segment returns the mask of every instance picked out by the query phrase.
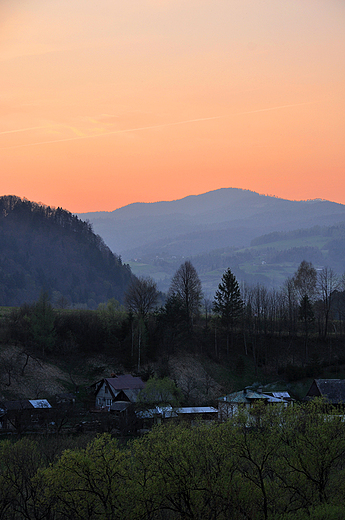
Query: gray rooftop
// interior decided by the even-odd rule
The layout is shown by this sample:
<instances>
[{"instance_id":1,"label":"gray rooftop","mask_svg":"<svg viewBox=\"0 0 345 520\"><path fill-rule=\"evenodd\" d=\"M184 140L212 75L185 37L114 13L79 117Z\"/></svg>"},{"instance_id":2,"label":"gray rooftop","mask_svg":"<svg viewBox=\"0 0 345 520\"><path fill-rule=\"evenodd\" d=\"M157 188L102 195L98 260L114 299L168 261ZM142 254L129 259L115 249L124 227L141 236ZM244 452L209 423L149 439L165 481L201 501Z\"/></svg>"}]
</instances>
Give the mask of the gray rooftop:
<instances>
[{"instance_id":1,"label":"gray rooftop","mask_svg":"<svg viewBox=\"0 0 345 520\"><path fill-rule=\"evenodd\" d=\"M141 389L145 388L145 384L140 377L135 377L129 374L125 374L110 378L106 378L106 381L116 390Z\"/></svg>"},{"instance_id":2,"label":"gray rooftop","mask_svg":"<svg viewBox=\"0 0 345 520\"><path fill-rule=\"evenodd\" d=\"M332 403L345 403L345 379L315 379L312 384L307 394L307 397L315 397L319 396L325 398Z\"/></svg>"}]
</instances>

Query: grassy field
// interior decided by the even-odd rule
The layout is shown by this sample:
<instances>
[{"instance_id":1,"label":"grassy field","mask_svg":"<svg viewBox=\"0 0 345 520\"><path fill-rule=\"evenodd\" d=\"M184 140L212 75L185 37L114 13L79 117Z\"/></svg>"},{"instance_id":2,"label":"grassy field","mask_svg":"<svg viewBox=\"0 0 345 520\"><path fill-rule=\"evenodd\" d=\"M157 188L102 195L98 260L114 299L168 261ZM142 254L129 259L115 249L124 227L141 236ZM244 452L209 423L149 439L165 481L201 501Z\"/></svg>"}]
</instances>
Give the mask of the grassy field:
<instances>
[{"instance_id":1,"label":"grassy field","mask_svg":"<svg viewBox=\"0 0 345 520\"><path fill-rule=\"evenodd\" d=\"M267 248L268 247L275 249L278 251L301 247L315 247L322 250L326 244L329 240L329 237L326 237L319 235L308 237L303 237L291 239L279 240L272 242L268 242L263 244L251 246L248 250L255 250L259 251Z\"/></svg>"}]
</instances>

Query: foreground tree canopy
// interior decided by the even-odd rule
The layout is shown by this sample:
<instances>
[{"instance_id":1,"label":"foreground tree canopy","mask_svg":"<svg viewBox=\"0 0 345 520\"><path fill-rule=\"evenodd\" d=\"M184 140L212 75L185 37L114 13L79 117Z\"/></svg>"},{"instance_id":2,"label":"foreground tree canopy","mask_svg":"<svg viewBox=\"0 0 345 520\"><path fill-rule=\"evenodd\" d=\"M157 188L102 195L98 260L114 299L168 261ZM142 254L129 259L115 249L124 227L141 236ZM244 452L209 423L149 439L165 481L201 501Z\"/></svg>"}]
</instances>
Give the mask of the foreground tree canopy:
<instances>
[{"instance_id":1,"label":"foreground tree canopy","mask_svg":"<svg viewBox=\"0 0 345 520\"><path fill-rule=\"evenodd\" d=\"M108 434L97 437L86 446L63 450L63 444L58 447L43 437L39 443L24 438L16 442L0 441L0 516L1 520L34 519L57 520L61 519L144 520L154 519L277 520L339 520L345 517L344 473L345 463L345 424L334 409L328 408L326 416L323 402L285 409L278 407L255 407L249 417L244 411L225 423L200 424L194 427L171 423L158 428L122 448Z\"/></svg>"}]
</instances>

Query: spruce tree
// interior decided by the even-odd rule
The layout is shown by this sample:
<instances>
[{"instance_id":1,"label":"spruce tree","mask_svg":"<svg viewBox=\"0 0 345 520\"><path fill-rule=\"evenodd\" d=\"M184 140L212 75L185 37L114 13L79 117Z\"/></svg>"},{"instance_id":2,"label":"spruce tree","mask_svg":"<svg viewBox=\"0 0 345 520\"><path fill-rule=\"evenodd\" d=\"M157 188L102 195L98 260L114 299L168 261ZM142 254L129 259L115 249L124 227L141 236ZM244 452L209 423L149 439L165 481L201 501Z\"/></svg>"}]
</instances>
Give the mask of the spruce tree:
<instances>
[{"instance_id":1,"label":"spruce tree","mask_svg":"<svg viewBox=\"0 0 345 520\"><path fill-rule=\"evenodd\" d=\"M227 355L229 352L229 338L230 332L232 338L233 327L238 320L242 312L243 304L240 293L239 285L234 275L229 268L228 268L223 275L221 281L215 294L213 305L214 312L220 316L221 322L226 327L227 343Z\"/></svg>"}]
</instances>

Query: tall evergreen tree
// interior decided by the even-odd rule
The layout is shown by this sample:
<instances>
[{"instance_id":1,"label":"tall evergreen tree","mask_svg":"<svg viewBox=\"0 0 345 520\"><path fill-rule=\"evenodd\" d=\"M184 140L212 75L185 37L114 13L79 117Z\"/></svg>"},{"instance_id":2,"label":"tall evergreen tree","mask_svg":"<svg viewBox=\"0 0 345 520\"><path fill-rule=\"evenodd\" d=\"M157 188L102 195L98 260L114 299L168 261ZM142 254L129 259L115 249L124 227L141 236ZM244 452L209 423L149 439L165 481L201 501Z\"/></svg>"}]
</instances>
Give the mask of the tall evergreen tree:
<instances>
[{"instance_id":1,"label":"tall evergreen tree","mask_svg":"<svg viewBox=\"0 0 345 520\"><path fill-rule=\"evenodd\" d=\"M223 275L221 281L215 294L213 305L214 312L219 315L222 323L226 327L227 343L227 355L229 352L229 338L231 332L232 339L233 327L238 320L242 312L243 304L240 293L239 285L235 276L229 268L228 268Z\"/></svg>"},{"instance_id":2,"label":"tall evergreen tree","mask_svg":"<svg viewBox=\"0 0 345 520\"><path fill-rule=\"evenodd\" d=\"M55 344L56 335L55 326L55 316L48 293L46 291L42 291L39 298L34 307L34 311L31 320L31 330L34 344L38 347L42 349L42 355L45 356L46 351L51 351Z\"/></svg>"}]
</instances>

